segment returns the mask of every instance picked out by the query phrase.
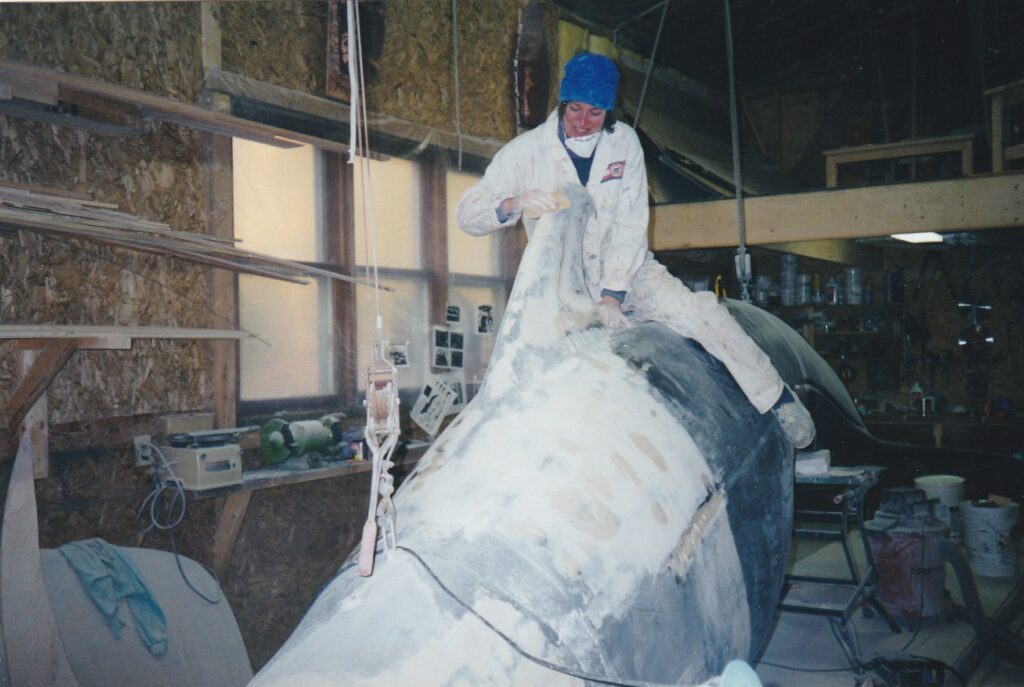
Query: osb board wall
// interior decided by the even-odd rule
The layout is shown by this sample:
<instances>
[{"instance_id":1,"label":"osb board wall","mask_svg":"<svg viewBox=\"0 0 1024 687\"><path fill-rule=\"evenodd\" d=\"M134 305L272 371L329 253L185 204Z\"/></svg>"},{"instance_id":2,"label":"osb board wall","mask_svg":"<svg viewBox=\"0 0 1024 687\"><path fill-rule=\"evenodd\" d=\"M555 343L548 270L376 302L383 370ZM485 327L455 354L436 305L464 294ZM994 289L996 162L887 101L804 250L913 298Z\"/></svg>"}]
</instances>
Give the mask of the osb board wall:
<instances>
[{"instance_id":1,"label":"osb board wall","mask_svg":"<svg viewBox=\"0 0 1024 687\"><path fill-rule=\"evenodd\" d=\"M377 78L367 84L368 110L448 131L455 131L455 76L453 66L452 9L450 0L386 0L385 40ZM224 68L269 83L322 96L326 93L327 2L230 2L221 5L222 60ZM466 134L506 139L515 135L515 106L512 62L521 0L460 0L457 8L461 131Z\"/></svg>"},{"instance_id":2,"label":"osb board wall","mask_svg":"<svg viewBox=\"0 0 1024 687\"><path fill-rule=\"evenodd\" d=\"M455 131L454 79L451 2L443 0L411 0L404 2L388 1L386 34L378 81L368 87L372 110L450 131ZM520 0L475 0L458 3L457 14L461 129L463 133L507 139L515 135L515 107L512 63L520 4Z\"/></svg>"},{"instance_id":3,"label":"osb board wall","mask_svg":"<svg viewBox=\"0 0 1024 687\"><path fill-rule=\"evenodd\" d=\"M327 3L290 0L282 2L220 2L222 61L224 69L278 86L321 96L326 92L327 22Z\"/></svg>"},{"instance_id":4,"label":"osb board wall","mask_svg":"<svg viewBox=\"0 0 1024 687\"><path fill-rule=\"evenodd\" d=\"M189 263L105 248L94 244L22 234L0 235L0 318L3 322L107 325L202 326L205 322L203 272ZM81 192L143 218L164 222L179 230L203 231L203 170L200 163L198 134L183 128L155 123L150 134L132 140L107 137L0 116L0 180ZM88 5L0 5L0 56L54 68L189 101L198 97L198 4L95 3ZM49 398L51 423L203 407L205 401L202 354L198 343L138 341L129 352L93 352L76 354L51 386ZM0 347L0 385L5 397L14 387L18 356L9 343Z\"/></svg>"},{"instance_id":5,"label":"osb board wall","mask_svg":"<svg viewBox=\"0 0 1024 687\"><path fill-rule=\"evenodd\" d=\"M0 56L60 70L194 103L199 94L199 3L184 2L176 3L39 3L0 4Z\"/></svg>"}]
</instances>

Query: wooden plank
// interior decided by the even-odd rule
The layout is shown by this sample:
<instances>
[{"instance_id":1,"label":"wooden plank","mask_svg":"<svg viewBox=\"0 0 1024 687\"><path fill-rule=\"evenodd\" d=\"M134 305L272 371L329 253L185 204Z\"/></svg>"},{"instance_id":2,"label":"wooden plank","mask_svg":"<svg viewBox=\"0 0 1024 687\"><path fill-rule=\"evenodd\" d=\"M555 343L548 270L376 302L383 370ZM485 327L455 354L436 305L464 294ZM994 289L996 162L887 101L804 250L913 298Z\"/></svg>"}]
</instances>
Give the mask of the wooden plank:
<instances>
[{"instance_id":1,"label":"wooden plank","mask_svg":"<svg viewBox=\"0 0 1024 687\"><path fill-rule=\"evenodd\" d=\"M372 461L368 459L360 461L344 461L320 468L305 470L289 470L270 468L243 472L243 484L202 491L188 491L190 498L201 499L219 497L238 492L250 491L273 488L358 474L372 470ZM393 460L397 466L411 466L416 464L429 448L429 445L421 445L413 448L409 448L403 456Z\"/></svg>"},{"instance_id":2,"label":"wooden plank","mask_svg":"<svg viewBox=\"0 0 1024 687\"><path fill-rule=\"evenodd\" d=\"M56 106L58 102L58 91L57 84L28 76L6 68L6 65L0 65L0 83L10 86L11 93L10 97L50 106Z\"/></svg>"},{"instance_id":3,"label":"wooden plank","mask_svg":"<svg viewBox=\"0 0 1024 687\"><path fill-rule=\"evenodd\" d=\"M434 151L423 155L420 171L421 189L420 196L421 248L424 259L424 267L429 276L428 289L430 323L444 324L446 320L446 307L448 303L448 283L447 278L448 264L446 168L445 161L440 153Z\"/></svg>"},{"instance_id":4,"label":"wooden plank","mask_svg":"<svg viewBox=\"0 0 1024 687\"><path fill-rule=\"evenodd\" d=\"M49 385L76 349L76 341L72 339L63 339L53 342L34 359L30 368L25 371L18 385L8 399L7 410L8 426L16 427L36 402L45 392Z\"/></svg>"},{"instance_id":5,"label":"wooden plank","mask_svg":"<svg viewBox=\"0 0 1024 687\"><path fill-rule=\"evenodd\" d=\"M133 326L66 325L54 324L30 325L10 324L0 326L0 339L74 339L76 344L79 339L106 339L112 337L125 337L145 339L237 339L249 336L248 333L238 330L190 328Z\"/></svg>"},{"instance_id":6,"label":"wooden plank","mask_svg":"<svg viewBox=\"0 0 1024 687\"><path fill-rule=\"evenodd\" d=\"M213 69L220 69L222 65L222 48L220 18L220 2L203 1L201 7L201 53L204 75Z\"/></svg>"},{"instance_id":7,"label":"wooden plank","mask_svg":"<svg viewBox=\"0 0 1024 687\"><path fill-rule=\"evenodd\" d=\"M293 147L295 143L285 143L275 137L281 136L300 143L312 145L325 149L346 152L348 147L338 142L257 123L225 113L208 110L198 106L130 88L80 76L8 60L0 60L0 73L15 78L39 82L39 88L54 88L62 87L139 106L142 114L205 132L239 137L281 147Z\"/></svg>"},{"instance_id":8,"label":"wooden plank","mask_svg":"<svg viewBox=\"0 0 1024 687\"><path fill-rule=\"evenodd\" d=\"M78 685L61 641L44 581L39 549L37 510L28 437L23 435L12 472L5 505L0 544L0 613L8 673L11 685L65 685L73 687Z\"/></svg>"},{"instance_id":9,"label":"wooden plank","mask_svg":"<svg viewBox=\"0 0 1024 687\"><path fill-rule=\"evenodd\" d=\"M822 151L822 156L838 158L841 162L874 160L911 155L920 155L960 150L965 142L971 142L974 137L973 133L948 136L905 140L888 143L844 147Z\"/></svg>"},{"instance_id":10,"label":"wooden plank","mask_svg":"<svg viewBox=\"0 0 1024 687\"><path fill-rule=\"evenodd\" d=\"M234 232L233 201L233 150L231 138L204 133L202 144L205 175L205 199L208 236L219 239L232 239ZM238 344L233 341L210 341L206 346L208 354L206 365L210 391L210 406L214 414L216 427L236 427L238 391ZM212 268L206 274L210 326L238 325L238 282L236 274Z\"/></svg>"},{"instance_id":11,"label":"wooden plank","mask_svg":"<svg viewBox=\"0 0 1024 687\"><path fill-rule=\"evenodd\" d=\"M41 394L26 415L20 428L22 435L27 438L33 467L33 479L43 479L48 477L50 471L48 445L48 404L46 394ZM19 382L27 375L38 355L38 351L30 350L22 350L19 367Z\"/></svg>"},{"instance_id":12,"label":"wooden plank","mask_svg":"<svg viewBox=\"0 0 1024 687\"><path fill-rule=\"evenodd\" d=\"M1005 160L1014 160L1024 158L1024 144L1019 144L1007 147L1004 149L1003 156Z\"/></svg>"},{"instance_id":13,"label":"wooden plank","mask_svg":"<svg viewBox=\"0 0 1024 687\"><path fill-rule=\"evenodd\" d=\"M967 231L1024 226L1024 173L966 177L958 179L884 186L861 187L772 196L750 197L745 199L748 245L758 245L819 239L844 239L888 236L893 233ZM736 246L738 242L734 200L719 200L699 203L666 204L652 208L651 249L655 251Z\"/></svg>"},{"instance_id":14,"label":"wooden plank","mask_svg":"<svg viewBox=\"0 0 1024 687\"><path fill-rule=\"evenodd\" d=\"M131 348L132 340L130 336L124 335L112 335L110 336L77 338L77 349L82 350L127 350ZM52 342L52 338L17 338L16 343L16 348L24 350L32 350L45 348L48 344Z\"/></svg>"},{"instance_id":15,"label":"wooden plank","mask_svg":"<svg viewBox=\"0 0 1024 687\"><path fill-rule=\"evenodd\" d=\"M226 496L225 500L218 519L214 535L213 554L214 569L219 578L223 575L241 528L253 491L239 491Z\"/></svg>"},{"instance_id":16,"label":"wooden plank","mask_svg":"<svg viewBox=\"0 0 1024 687\"><path fill-rule=\"evenodd\" d=\"M37 106L14 100L0 100L0 113L10 117L29 120L61 127L80 130L105 136L118 137L140 137L150 131L142 122L126 122L108 114L94 111L90 113L87 108L76 113L48 110L41 106Z\"/></svg>"},{"instance_id":17,"label":"wooden plank","mask_svg":"<svg viewBox=\"0 0 1024 687\"><path fill-rule=\"evenodd\" d=\"M762 246L768 249L841 264L857 266L867 269L881 269L883 264L882 248L875 246L870 246L850 240L809 240L799 242L772 244Z\"/></svg>"},{"instance_id":18,"label":"wooden plank","mask_svg":"<svg viewBox=\"0 0 1024 687\"><path fill-rule=\"evenodd\" d=\"M140 251L171 255L195 262L292 282L306 283L296 278L289 276L288 272L368 285L368 282L331 270L233 247L221 241L214 241L194 234L186 241L175 235L173 240L121 231L127 227L112 228L106 222L95 224L64 218L56 214L0 206L0 224L14 228L46 233L58 233ZM182 232L167 231L154 227L145 231L163 235L177 234ZM386 287L380 287L385 291L393 291Z\"/></svg>"},{"instance_id":19,"label":"wooden plank","mask_svg":"<svg viewBox=\"0 0 1024 687\"><path fill-rule=\"evenodd\" d=\"M351 274L356 272L355 239L355 215L354 204L345 200L354 197L354 167L347 164L340 153L324 152L323 197L325 201L325 235L327 256L336 263L341 271ZM333 282L332 298L334 330L333 335L335 362L335 389L340 398L343 407L358 406L357 332L356 319L357 303L354 285L342 282Z\"/></svg>"}]
</instances>

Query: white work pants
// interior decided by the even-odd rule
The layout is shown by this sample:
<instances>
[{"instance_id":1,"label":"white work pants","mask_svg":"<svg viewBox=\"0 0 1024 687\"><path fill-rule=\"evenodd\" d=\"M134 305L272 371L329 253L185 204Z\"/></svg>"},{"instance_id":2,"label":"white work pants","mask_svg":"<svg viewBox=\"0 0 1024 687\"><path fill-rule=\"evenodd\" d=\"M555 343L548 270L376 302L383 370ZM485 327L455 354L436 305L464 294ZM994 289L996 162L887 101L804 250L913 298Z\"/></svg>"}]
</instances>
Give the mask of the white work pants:
<instances>
[{"instance_id":1,"label":"white work pants","mask_svg":"<svg viewBox=\"0 0 1024 687\"><path fill-rule=\"evenodd\" d=\"M761 413L769 411L784 390L783 381L768 357L746 333L712 292L693 292L649 254L634 279L623 306L630 319L655 321L664 324L676 332L701 344L710 354L723 363L752 404Z\"/></svg>"}]
</instances>

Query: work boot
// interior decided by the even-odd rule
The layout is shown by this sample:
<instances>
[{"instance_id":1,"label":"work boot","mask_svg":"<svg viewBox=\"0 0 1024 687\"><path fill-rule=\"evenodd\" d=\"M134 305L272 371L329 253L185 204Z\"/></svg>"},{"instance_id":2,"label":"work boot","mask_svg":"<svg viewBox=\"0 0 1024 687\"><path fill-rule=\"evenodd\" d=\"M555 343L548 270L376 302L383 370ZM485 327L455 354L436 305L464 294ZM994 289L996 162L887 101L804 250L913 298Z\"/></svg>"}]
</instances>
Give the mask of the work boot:
<instances>
[{"instance_id":1,"label":"work boot","mask_svg":"<svg viewBox=\"0 0 1024 687\"><path fill-rule=\"evenodd\" d=\"M816 434L814 422L809 412L796 395L786 386L781 396L771 410L778 421L787 439L795 448L800 449L807 447L813 442Z\"/></svg>"}]
</instances>

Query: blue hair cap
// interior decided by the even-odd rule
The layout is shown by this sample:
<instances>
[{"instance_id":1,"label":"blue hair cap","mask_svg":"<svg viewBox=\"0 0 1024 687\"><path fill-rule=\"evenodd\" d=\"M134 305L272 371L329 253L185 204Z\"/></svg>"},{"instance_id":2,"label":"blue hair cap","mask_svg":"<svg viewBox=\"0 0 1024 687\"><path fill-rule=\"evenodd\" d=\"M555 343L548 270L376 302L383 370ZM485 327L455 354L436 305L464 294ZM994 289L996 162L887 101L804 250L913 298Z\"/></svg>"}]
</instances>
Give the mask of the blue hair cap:
<instances>
[{"instance_id":1,"label":"blue hair cap","mask_svg":"<svg viewBox=\"0 0 1024 687\"><path fill-rule=\"evenodd\" d=\"M606 110L612 110L615 104L619 73L612 60L602 55L582 51L569 60L565 65L559 93L559 102L582 102Z\"/></svg>"}]
</instances>

